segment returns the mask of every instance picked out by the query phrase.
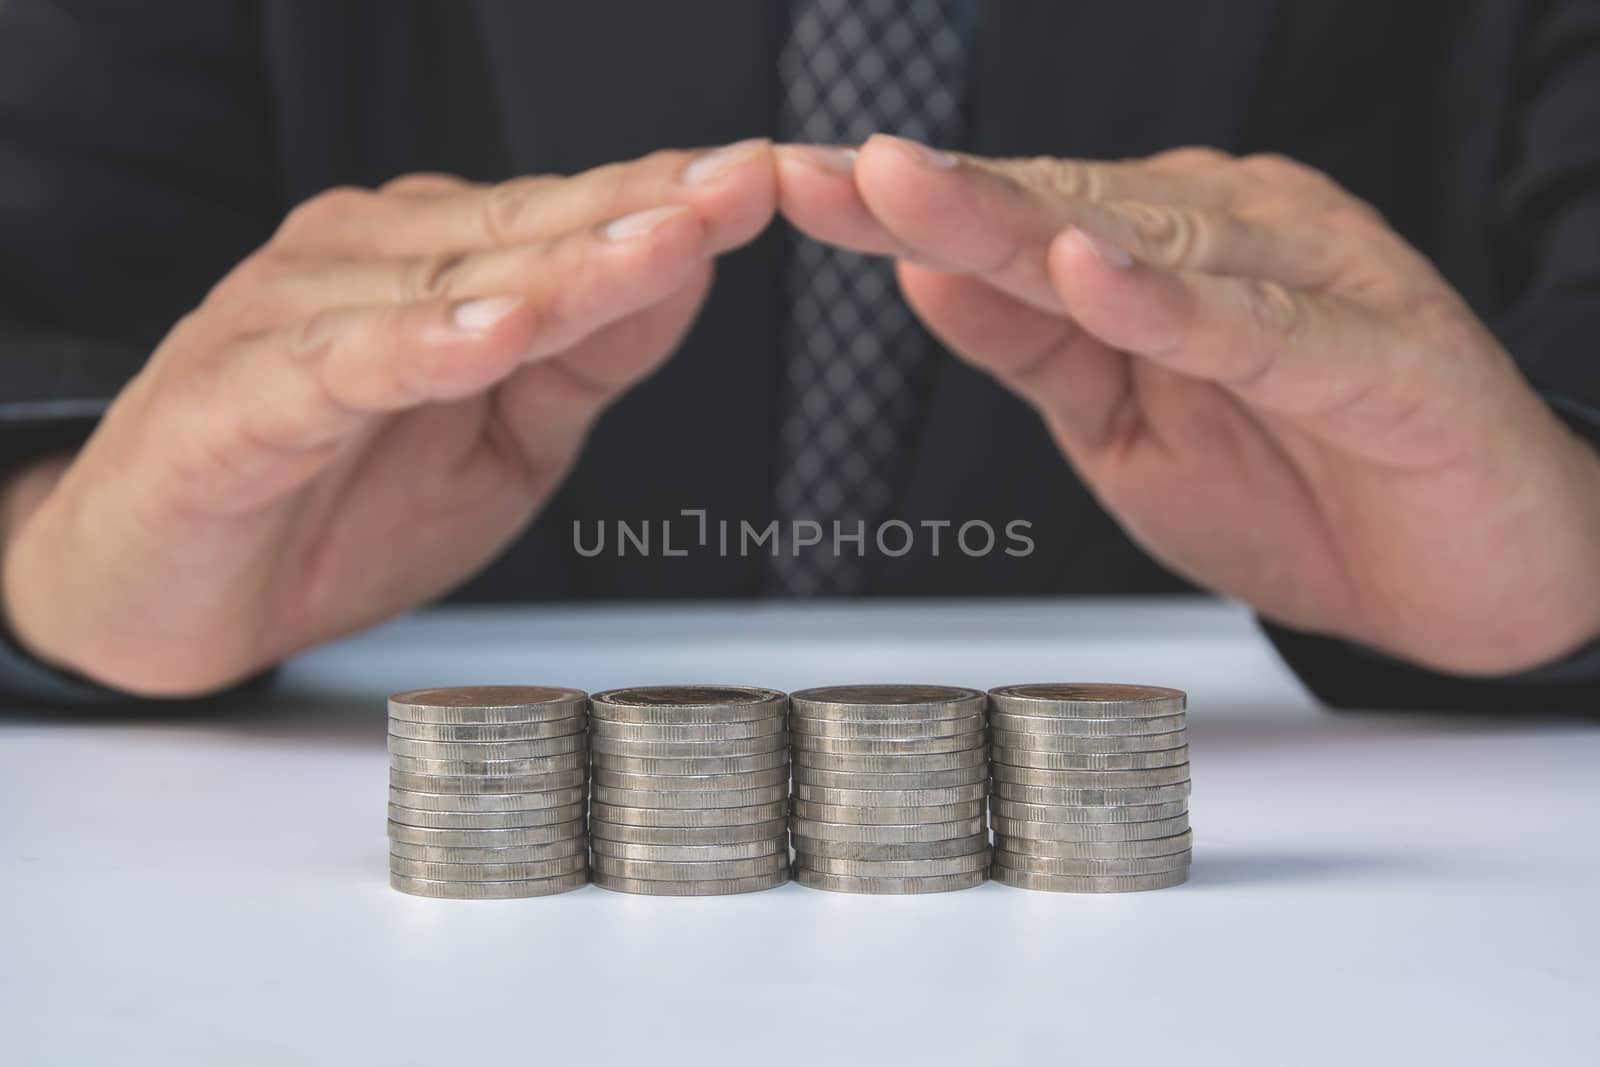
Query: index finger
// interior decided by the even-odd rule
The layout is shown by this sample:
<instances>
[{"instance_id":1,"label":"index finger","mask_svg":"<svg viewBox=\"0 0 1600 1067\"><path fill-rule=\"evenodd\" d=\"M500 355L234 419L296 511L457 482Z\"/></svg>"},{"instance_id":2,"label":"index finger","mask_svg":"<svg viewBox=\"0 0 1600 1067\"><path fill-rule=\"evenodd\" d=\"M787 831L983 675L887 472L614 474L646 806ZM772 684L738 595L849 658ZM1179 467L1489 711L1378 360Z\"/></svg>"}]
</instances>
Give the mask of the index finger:
<instances>
[{"instance_id":1,"label":"index finger","mask_svg":"<svg viewBox=\"0 0 1600 1067\"><path fill-rule=\"evenodd\" d=\"M431 180L420 188L417 182L397 181L383 191L335 190L298 207L284 223L278 240L296 250L350 257L358 254L397 257L445 254L545 240L654 207L685 206L697 213L708 234L707 251L720 252L749 240L765 227L775 210L776 192L770 142L755 138L709 151L662 150L633 161L605 165L568 178L546 176L524 177L491 186Z\"/></svg>"},{"instance_id":2,"label":"index finger","mask_svg":"<svg viewBox=\"0 0 1600 1067\"><path fill-rule=\"evenodd\" d=\"M1107 162L1044 159L994 160L931 151L912 142L877 135L857 153L819 146L781 146L777 151L780 209L799 229L818 240L870 254L892 255L946 272L978 274L1014 296L1049 310L1061 310L1043 264L1048 243L1065 227L1091 225L1106 218L1105 202L1134 200L1216 207L1228 194L1211 170L1157 166L1155 161Z\"/></svg>"}]
</instances>

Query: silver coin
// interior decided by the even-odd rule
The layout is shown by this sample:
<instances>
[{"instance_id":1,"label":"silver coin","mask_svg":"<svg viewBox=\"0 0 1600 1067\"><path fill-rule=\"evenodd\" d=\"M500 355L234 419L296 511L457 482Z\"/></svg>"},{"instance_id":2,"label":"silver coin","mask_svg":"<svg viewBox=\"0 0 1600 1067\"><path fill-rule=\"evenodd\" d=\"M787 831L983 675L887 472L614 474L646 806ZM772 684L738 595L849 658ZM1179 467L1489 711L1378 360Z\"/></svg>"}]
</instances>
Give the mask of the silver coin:
<instances>
[{"instance_id":1,"label":"silver coin","mask_svg":"<svg viewBox=\"0 0 1600 1067\"><path fill-rule=\"evenodd\" d=\"M1037 734L1009 730L997 725L991 732L992 746L997 749L1022 749L1034 752L1098 755L1164 751L1185 746L1187 742L1187 731L1182 729L1167 733L1147 735L1093 737Z\"/></svg>"},{"instance_id":2,"label":"silver coin","mask_svg":"<svg viewBox=\"0 0 1600 1067\"><path fill-rule=\"evenodd\" d=\"M935 841L900 843L883 843L864 841L837 841L796 835L793 840L796 852L808 856L828 859L890 861L931 860L988 852L990 847L987 832L965 837Z\"/></svg>"},{"instance_id":3,"label":"silver coin","mask_svg":"<svg viewBox=\"0 0 1600 1067\"><path fill-rule=\"evenodd\" d=\"M596 739L622 740L660 743L667 742L683 742L745 740L781 734L785 731L785 720L777 716L763 719L729 723L695 724L645 724L623 723L598 719L591 720L590 733Z\"/></svg>"},{"instance_id":4,"label":"silver coin","mask_svg":"<svg viewBox=\"0 0 1600 1067\"><path fill-rule=\"evenodd\" d=\"M991 816L1028 822L1054 823L1134 823L1166 819L1187 814L1187 803L1182 800L1145 805L1039 805L996 797L991 802ZM1030 836L1014 832L1011 836Z\"/></svg>"},{"instance_id":5,"label":"silver coin","mask_svg":"<svg viewBox=\"0 0 1600 1067\"><path fill-rule=\"evenodd\" d=\"M741 807L676 809L649 808L612 804L597 799L590 807L591 827L604 823L650 827L707 828L725 826L740 826L782 818L787 812L788 805L785 799Z\"/></svg>"},{"instance_id":6,"label":"silver coin","mask_svg":"<svg viewBox=\"0 0 1600 1067\"><path fill-rule=\"evenodd\" d=\"M793 780L798 784L836 788L870 790L926 789L978 784L988 780L989 768L985 763L973 767L939 771L911 771L881 774L847 771L830 771L801 766L794 767Z\"/></svg>"},{"instance_id":7,"label":"silver coin","mask_svg":"<svg viewBox=\"0 0 1600 1067\"><path fill-rule=\"evenodd\" d=\"M590 748L595 756L616 756L645 759L700 760L715 758L741 758L778 752L787 754L789 739L787 733L779 732L758 737L723 741L695 741L661 742L626 740L594 736L590 737Z\"/></svg>"},{"instance_id":8,"label":"silver coin","mask_svg":"<svg viewBox=\"0 0 1600 1067\"><path fill-rule=\"evenodd\" d=\"M762 891L786 884L790 877L786 868L771 874L744 878L701 881L644 880L604 874L596 872L592 875L593 884L603 889L634 894L660 896L702 896L725 895Z\"/></svg>"},{"instance_id":9,"label":"silver coin","mask_svg":"<svg viewBox=\"0 0 1600 1067\"><path fill-rule=\"evenodd\" d=\"M1193 831L1186 831L1167 837L1126 841L1060 841L1033 839L997 834L995 838L995 849L1026 855L1071 859L1131 859L1170 855L1192 849Z\"/></svg>"},{"instance_id":10,"label":"silver coin","mask_svg":"<svg viewBox=\"0 0 1600 1067\"><path fill-rule=\"evenodd\" d=\"M1191 856L1189 852L1178 853L1171 856L1141 857L1122 859L1070 859L1036 856L997 850L994 857L995 866L1030 873L1082 876L1128 876L1164 873L1189 866Z\"/></svg>"},{"instance_id":11,"label":"silver coin","mask_svg":"<svg viewBox=\"0 0 1600 1067\"><path fill-rule=\"evenodd\" d=\"M987 735L985 731L980 730L953 736L904 740L882 739L848 739L813 736L791 735L791 744L796 755L807 752L835 755L870 756L893 756L975 751L986 751Z\"/></svg>"},{"instance_id":12,"label":"silver coin","mask_svg":"<svg viewBox=\"0 0 1600 1067\"><path fill-rule=\"evenodd\" d=\"M546 777L552 781L560 777L565 780L578 775L578 781L571 781L567 784L576 785L589 770L589 752L563 752L562 755L552 755L531 760L514 760L527 767L513 777ZM419 771L409 768L394 768L395 757L389 757L390 769L401 769L407 774L431 774L436 777L510 777L505 774L441 774L436 771ZM412 760L406 757L413 767L422 763L438 763L434 760ZM563 789L558 784L553 789Z\"/></svg>"},{"instance_id":13,"label":"silver coin","mask_svg":"<svg viewBox=\"0 0 1600 1067\"><path fill-rule=\"evenodd\" d=\"M1184 763L1169 767L1140 770L1061 770L1018 767L996 763L991 771L995 782L1019 785L1055 788L1145 788L1174 785L1190 781L1190 764Z\"/></svg>"},{"instance_id":14,"label":"silver coin","mask_svg":"<svg viewBox=\"0 0 1600 1067\"><path fill-rule=\"evenodd\" d=\"M494 813L532 813L550 810L575 803L581 804L583 797L565 803L547 797L548 792L476 794L438 793L407 790L391 787L389 791L389 802L394 806L425 811L464 813L479 815Z\"/></svg>"},{"instance_id":15,"label":"silver coin","mask_svg":"<svg viewBox=\"0 0 1600 1067\"><path fill-rule=\"evenodd\" d=\"M856 877L830 874L797 868L794 874L795 883L809 888L834 892L883 895L904 895L945 892L973 888L984 883L988 876L987 871L978 871L961 874L913 878Z\"/></svg>"},{"instance_id":16,"label":"silver coin","mask_svg":"<svg viewBox=\"0 0 1600 1067\"><path fill-rule=\"evenodd\" d=\"M388 701L389 717L396 720L447 725L496 724L535 722L568 718L585 713L588 699L582 691L552 687L528 686L472 686L408 691L391 696Z\"/></svg>"},{"instance_id":17,"label":"silver coin","mask_svg":"<svg viewBox=\"0 0 1600 1067\"><path fill-rule=\"evenodd\" d=\"M795 818L819 822L873 826L886 825L942 824L983 817L987 809L985 801L981 800L953 804L902 806L875 806L822 804L796 798L792 803Z\"/></svg>"},{"instance_id":18,"label":"silver coin","mask_svg":"<svg viewBox=\"0 0 1600 1067\"><path fill-rule=\"evenodd\" d=\"M1107 753L1074 753L1035 751L1029 749L996 747L992 751L992 761L997 766L1029 767L1041 769L1093 771L1142 770L1174 766L1188 763L1188 747L1184 745L1173 749L1145 752Z\"/></svg>"},{"instance_id":19,"label":"silver coin","mask_svg":"<svg viewBox=\"0 0 1600 1067\"><path fill-rule=\"evenodd\" d=\"M1065 717L1111 719L1160 717L1180 713L1186 709L1186 694L1181 690L1151 686L1096 683L1043 683L1004 686L991 689L988 694L995 711L1038 717Z\"/></svg>"},{"instance_id":20,"label":"silver coin","mask_svg":"<svg viewBox=\"0 0 1600 1067\"><path fill-rule=\"evenodd\" d=\"M577 715L567 718L525 723L449 725L390 720L387 731L390 737L421 741L453 743L483 743L537 740L583 733L587 726L587 716Z\"/></svg>"},{"instance_id":21,"label":"silver coin","mask_svg":"<svg viewBox=\"0 0 1600 1067\"><path fill-rule=\"evenodd\" d=\"M1110 823L1071 823L1018 820L997 814L990 817L997 835L1039 841L1090 843L1124 842L1166 838L1189 829L1188 813L1183 813L1175 816L1145 821Z\"/></svg>"},{"instance_id":22,"label":"silver coin","mask_svg":"<svg viewBox=\"0 0 1600 1067\"><path fill-rule=\"evenodd\" d=\"M484 778L503 779L509 777L531 780L543 780L544 784L536 788L522 791L541 791L548 788L560 788L581 783L586 780L588 761L586 753L578 752L527 760L510 761L526 767L515 774L497 773L493 774L441 773L437 771L418 771L413 768L421 764L437 764L441 761L421 761L405 758L409 766L397 768L393 765L399 757L391 757L391 768L408 774L457 779L468 778ZM460 761L444 761L452 764Z\"/></svg>"},{"instance_id":23,"label":"silver coin","mask_svg":"<svg viewBox=\"0 0 1600 1067\"><path fill-rule=\"evenodd\" d=\"M862 721L843 721L814 719L792 714L790 721L790 731L795 737L820 738L831 738L843 740L926 740L932 738L958 736L983 731L985 724L984 715L973 715L955 719L933 720L919 723Z\"/></svg>"},{"instance_id":24,"label":"silver coin","mask_svg":"<svg viewBox=\"0 0 1600 1067\"><path fill-rule=\"evenodd\" d=\"M578 803L560 807L525 810L467 812L414 809L390 803L388 809L388 820L399 824L423 828L469 830L529 828L547 828L574 821L583 822L586 804Z\"/></svg>"},{"instance_id":25,"label":"silver coin","mask_svg":"<svg viewBox=\"0 0 1600 1067\"><path fill-rule=\"evenodd\" d=\"M443 847L410 844L405 842L390 841L390 854L409 860L449 864L499 864L533 862L563 858L586 851L588 844L586 837L578 836L545 844L496 847Z\"/></svg>"},{"instance_id":26,"label":"silver coin","mask_svg":"<svg viewBox=\"0 0 1600 1067\"><path fill-rule=\"evenodd\" d=\"M783 801L789 796L787 783L765 787L727 790L689 790L676 792L661 790L635 790L597 785L591 789L592 802L632 808L692 810L703 809L739 808Z\"/></svg>"},{"instance_id":27,"label":"silver coin","mask_svg":"<svg viewBox=\"0 0 1600 1067\"><path fill-rule=\"evenodd\" d=\"M493 776L538 774L567 769L582 762L586 748L581 734L567 738L554 738L521 743L529 745L562 747L533 755L500 760L466 760L421 758L398 755L390 755L390 768L417 774L448 776L476 775Z\"/></svg>"},{"instance_id":28,"label":"silver coin","mask_svg":"<svg viewBox=\"0 0 1600 1067\"><path fill-rule=\"evenodd\" d=\"M389 780L392 789L413 793L469 797L515 794L524 799L518 803L520 807L549 806L571 803L587 794L584 786L547 788L551 775L503 777L417 775L391 770ZM575 793L574 799L559 799L552 795ZM464 806L461 810L472 810Z\"/></svg>"},{"instance_id":29,"label":"silver coin","mask_svg":"<svg viewBox=\"0 0 1600 1067\"><path fill-rule=\"evenodd\" d=\"M584 821L580 818L566 822L535 827L516 827L470 830L420 827L392 822L387 825L390 842L434 848L498 848L548 845L558 842L584 839Z\"/></svg>"},{"instance_id":30,"label":"silver coin","mask_svg":"<svg viewBox=\"0 0 1600 1067\"><path fill-rule=\"evenodd\" d=\"M712 775L664 775L624 773L610 769L609 765L597 760L592 772L592 781L595 785L634 790L655 791L719 791L753 789L786 784L789 778L788 765L766 770Z\"/></svg>"},{"instance_id":31,"label":"silver coin","mask_svg":"<svg viewBox=\"0 0 1600 1067\"><path fill-rule=\"evenodd\" d=\"M387 748L391 755L427 760L480 761L499 762L537 758L559 760L582 754L577 752L556 756L540 751L538 747L553 739L549 738L515 741L475 742L440 742L389 736Z\"/></svg>"},{"instance_id":32,"label":"silver coin","mask_svg":"<svg viewBox=\"0 0 1600 1067\"><path fill-rule=\"evenodd\" d=\"M524 879L556 877L584 870L587 866L587 855L578 854L547 860L529 862L488 864L478 863L434 863L407 859L390 854L390 872L406 877L440 881L506 881Z\"/></svg>"},{"instance_id":33,"label":"silver coin","mask_svg":"<svg viewBox=\"0 0 1600 1067\"><path fill-rule=\"evenodd\" d=\"M770 751L743 756L696 758L658 758L634 757L596 752L594 759L595 766L622 773L674 776L739 774L788 767L789 755L785 748L777 748Z\"/></svg>"},{"instance_id":34,"label":"silver coin","mask_svg":"<svg viewBox=\"0 0 1600 1067\"><path fill-rule=\"evenodd\" d=\"M987 704L987 696L976 690L960 687L908 684L864 684L822 687L803 690L791 695L790 702L794 714L823 719L842 720L886 719L902 720L953 719L982 714Z\"/></svg>"},{"instance_id":35,"label":"silver coin","mask_svg":"<svg viewBox=\"0 0 1600 1067\"><path fill-rule=\"evenodd\" d=\"M898 789L864 790L831 788L797 783L794 787L795 798L814 803L842 806L930 806L956 804L981 800L989 794L987 781L978 784L924 789Z\"/></svg>"},{"instance_id":36,"label":"silver coin","mask_svg":"<svg viewBox=\"0 0 1600 1067\"><path fill-rule=\"evenodd\" d=\"M794 766L828 771L876 774L953 770L982 766L988 764L988 755L981 746L951 752L881 755L841 755L797 749L794 753Z\"/></svg>"},{"instance_id":37,"label":"silver coin","mask_svg":"<svg viewBox=\"0 0 1600 1067\"><path fill-rule=\"evenodd\" d=\"M867 844L885 846L936 843L982 835L987 836L986 820L982 816L957 821L941 823L873 824L826 822L795 817L790 820L791 833L797 839L804 837L813 842L825 842L838 845Z\"/></svg>"},{"instance_id":38,"label":"silver coin","mask_svg":"<svg viewBox=\"0 0 1600 1067\"><path fill-rule=\"evenodd\" d=\"M944 875L963 874L987 869L991 861L989 850L985 849L960 855L936 859L904 860L862 860L826 858L797 851L795 863L796 869L856 877L934 877Z\"/></svg>"},{"instance_id":39,"label":"silver coin","mask_svg":"<svg viewBox=\"0 0 1600 1067\"><path fill-rule=\"evenodd\" d=\"M634 860L598 854L592 857L590 866L594 874L655 881L707 881L769 876L789 869L789 857L786 849L782 855L772 854L749 859L718 861L687 862Z\"/></svg>"},{"instance_id":40,"label":"silver coin","mask_svg":"<svg viewBox=\"0 0 1600 1067\"><path fill-rule=\"evenodd\" d=\"M1154 890L1180 885L1187 880L1190 868L1186 866L1176 870L1159 874L1128 876L1077 876L1028 873L997 867L992 872L995 881L1017 888L1040 891L1090 893L1106 893Z\"/></svg>"},{"instance_id":41,"label":"silver coin","mask_svg":"<svg viewBox=\"0 0 1600 1067\"><path fill-rule=\"evenodd\" d=\"M662 827L629 825L599 820L591 821L591 840L637 845L678 846L734 845L770 841L787 841L787 821L781 817L761 822L730 825L724 824L700 827Z\"/></svg>"},{"instance_id":42,"label":"silver coin","mask_svg":"<svg viewBox=\"0 0 1600 1067\"><path fill-rule=\"evenodd\" d=\"M765 840L713 845L663 845L620 842L596 838L591 845L595 855L630 860L680 862L732 861L781 855L786 861L788 857L788 843L785 837L773 837Z\"/></svg>"},{"instance_id":43,"label":"silver coin","mask_svg":"<svg viewBox=\"0 0 1600 1067\"><path fill-rule=\"evenodd\" d=\"M993 788L994 796L1016 802L1044 805L1097 806L1127 805L1142 806L1183 800L1190 795L1190 781L1186 779L1172 785L1120 788L1061 788L1021 785L1005 782L996 782Z\"/></svg>"},{"instance_id":44,"label":"silver coin","mask_svg":"<svg viewBox=\"0 0 1600 1067\"><path fill-rule=\"evenodd\" d=\"M446 899L515 899L553 895L581 888L588 883L587 869L570 874L541 879L466 882L417 879L390 873L390 886L396 890L417 896Z\"/></svg>"},{"instance_id":45,"label":"silver coin","mask_svg":"<svg viewBox=\"0 0 1600 1067\"><path fill-rule=\"evenodd\" d=\"M647 724L729 723L784 715L789 702L784 694L774 690L743 686L674 685L642 687L605 691L590 698L593 717L620 722Z\"/></svg>"},{"instance_id":46,"label":"silver coin","mask_svg":"<svg viewBox=\"0 0 1600 1067\"><path fill-rule=\"evenodd\" d=\"M990 717L992 728L1034 736L1100 737L1143 736L1181 731L1186 730L1186 714L1136 719L1094 719L1023 716L994 710Z\"/></svg>"},{"instance_id":47,"label":"silver coin","mask_svg":"<svg viewBox=\"0 0 1600 1067\"><path fill-rule=\"evenodd\" d=\"M462 794L488 794L492 791L523 794L535 794L586 786L588 779L588 768L580 767L554 772L510 776L496 775L421 775L403 771L391 770L390 781L392 786L399 787L410 786L412 792L432 792L444 795L453 790L460 790Z\"/></svg>"}]
</instances>

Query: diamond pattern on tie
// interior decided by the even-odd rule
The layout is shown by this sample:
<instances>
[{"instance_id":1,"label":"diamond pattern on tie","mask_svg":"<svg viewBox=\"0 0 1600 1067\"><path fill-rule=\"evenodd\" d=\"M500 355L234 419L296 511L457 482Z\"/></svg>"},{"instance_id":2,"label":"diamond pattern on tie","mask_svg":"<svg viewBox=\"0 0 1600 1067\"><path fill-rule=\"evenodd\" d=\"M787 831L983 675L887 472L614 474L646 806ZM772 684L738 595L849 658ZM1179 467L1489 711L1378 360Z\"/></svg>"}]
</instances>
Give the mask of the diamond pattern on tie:
<instances>
[{"instance_id":1,"label":"diamond pattern on tie","mask_svg":"<svg viewBox=\"0 0 1600 1067\"><path fill-rule=\"evenodd\" d=\"M900 296L891 261L837 250L797 236L784 281L789 310L781 341L784 376L776 503L786 537L795 521L812 520L824 530L822 542L795 555L787 539L773 562L771 588L795 596L839 596L860 591L865 571L853 541L834 552L834 523L849 535L865 522L868 538L893 501L918 403L917 385L931 342ZM878 131L933 144L949 145L957 138L964 47L945 0L791 0L791 30L778 62L783 94L777 130L782 141L856 145Z\"/></svg>"}]
</instances>

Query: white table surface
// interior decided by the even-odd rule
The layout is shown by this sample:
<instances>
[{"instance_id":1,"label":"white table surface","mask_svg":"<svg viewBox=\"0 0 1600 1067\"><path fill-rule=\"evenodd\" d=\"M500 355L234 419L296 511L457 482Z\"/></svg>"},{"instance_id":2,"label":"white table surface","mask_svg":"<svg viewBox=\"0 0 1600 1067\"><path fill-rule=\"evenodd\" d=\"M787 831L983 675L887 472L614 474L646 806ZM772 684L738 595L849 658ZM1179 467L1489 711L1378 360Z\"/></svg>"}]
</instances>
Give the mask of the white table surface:
<instances>
[{"instance_id":1,"label":"white table surface","mask_svg":"<svg viewBox=\"0 0 1600 1067\"><path fill-rule=\"evenodd\" d=\"M438 613L405 620L295 662L272 698L219 719L58 723L0 712L0 1065L173 1065L776 1064L1029 1063L1342 1064L1593 1064L1600 1061L1600 730L1582 725L1476 721L1317 711L1240 609L1199 601L555 609ZM420 685L528 681L592 688L661 681L727 681L787 688L860 680L909 680L981 686L1035 680L1119 680L1177 685L1190 691L1196 865L1188 886L1125 897L1036 894L995 885L934 897L870 898L786 888L742 897L650 900L588 888L556 898L502 902L431 902L386 887L384 705L387 692Z\"/></svg>"}]
</instances>

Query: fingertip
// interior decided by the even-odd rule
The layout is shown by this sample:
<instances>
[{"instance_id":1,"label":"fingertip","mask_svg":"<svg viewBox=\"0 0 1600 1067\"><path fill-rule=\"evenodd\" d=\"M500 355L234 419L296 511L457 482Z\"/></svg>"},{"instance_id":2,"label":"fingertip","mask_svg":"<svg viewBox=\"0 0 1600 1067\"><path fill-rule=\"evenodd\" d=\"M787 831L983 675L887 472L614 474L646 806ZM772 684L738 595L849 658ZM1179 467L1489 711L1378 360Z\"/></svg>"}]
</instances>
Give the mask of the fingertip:
<instances>
[{"instance_id":1,"label":"fingertip","mask_svg":"<svg viewBox=\"0 0 1600 1067\"><path fill-rule=\"evenodd\" d=\"M471 380L476 378L470 368L487 363L489 373L496 373L495 366L512 363L530 346L539 326L538 310L526 298L512 294L472 298L445 305L426 315L420 337L426 346L439 351L446 367L454 364ZM452 377L451 371L445 370L443 376Z\"/></svg>"},{"instance_id":2,"label":"fingertip","mask_svg":"<svg viewBox=\"0 0 1600 1067\"><path fill-rule=\"evenodd\" d=\"M840 180L852 178L860 150L846 146L791 143L776 145L774 156L780 175Z\"/></svg>"},{"instance_id":3,"label":"fingertip","mask_svg":"<svg viewBox=\"0 0 1600 1067\"><path fill-rule=\"evenodd\" d=\"M873 134L860 148L854 171L855 183L863 199L876 211L882 205L891 205L895 192L903 190L908 180L914 180L918 177L914 164L903 149L900 139L881 134Z\"/></svg>"},{"instance_id":4,"label":"fingertip","mask_svg":"<svg viewBox=\"0 0 1600 1067\"><path fill-rule=\"evenodd\" d=\"M779 145L774 153L778 207L787 214L805 216L820 215L828 203L844 198L855 199L853 177L857 151L828 145Z\"/></svg>"},{"instance_id":5,"label":"fingertip","mask_svg":"<svg viewBox=\"0 0 1600 1067\"><path fill-rule=\"evenodd\" d=\"M696 260L715 251L716 223L706 221L700 211L681 204L669 204L626 215L604 224L599 230L601 251L604 255L632 260L642 258L661 271L671 272L675 264Z\"/></svg>"},{"instance_id":6,"label":"fingertip","mask_svg":"<svg viewBox=\"0 0 1600 1067\"><path fill-rule=\"evenodd\" d=\"M758 138L740 142L705 154L690 162L683 172L683 183L708 235L708 250L717 253L745 243L766 228L778 209L778 173L771 139Z\"/></svg>"},{"instance_id":7,"label":"fingertip","mask_svg":"<svg viewBox=\"0 0 1600 1067\"><path fill-rule=\"evenodd\" d=\"M498 323L515 314L518 309L526 305L522 298L514 296L491 296L458 302L449 309L449 320L454 332L468 337L477 336L493 330Z\"/></svg>"}]
</instances>

